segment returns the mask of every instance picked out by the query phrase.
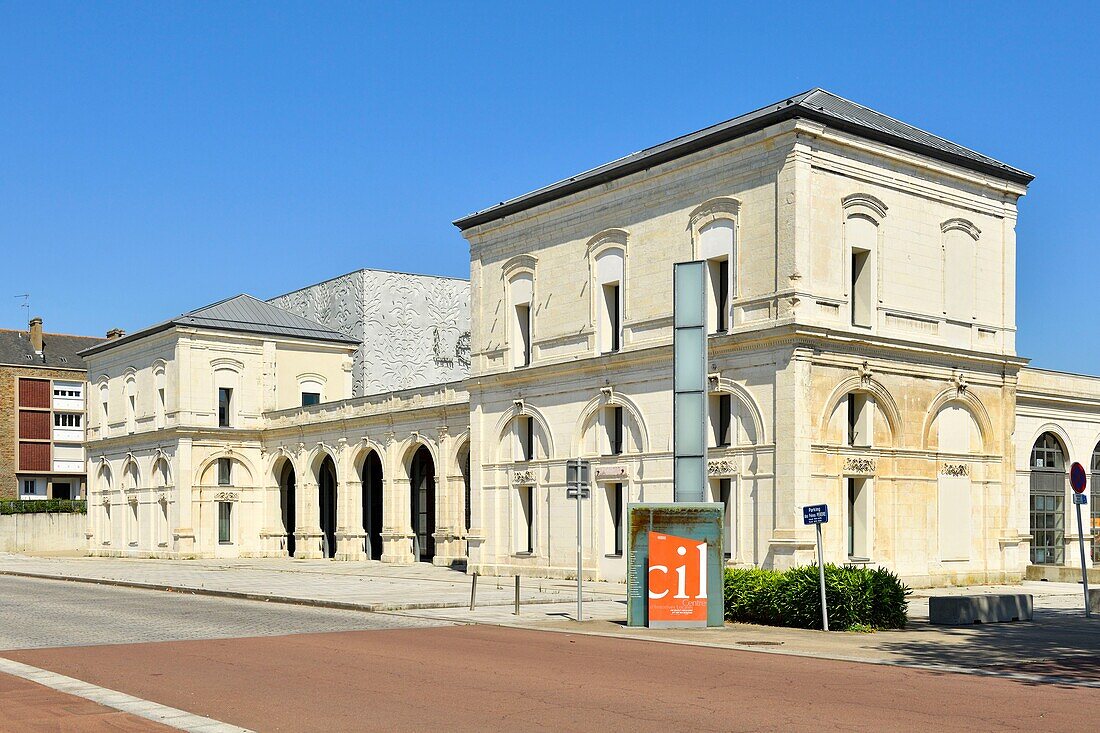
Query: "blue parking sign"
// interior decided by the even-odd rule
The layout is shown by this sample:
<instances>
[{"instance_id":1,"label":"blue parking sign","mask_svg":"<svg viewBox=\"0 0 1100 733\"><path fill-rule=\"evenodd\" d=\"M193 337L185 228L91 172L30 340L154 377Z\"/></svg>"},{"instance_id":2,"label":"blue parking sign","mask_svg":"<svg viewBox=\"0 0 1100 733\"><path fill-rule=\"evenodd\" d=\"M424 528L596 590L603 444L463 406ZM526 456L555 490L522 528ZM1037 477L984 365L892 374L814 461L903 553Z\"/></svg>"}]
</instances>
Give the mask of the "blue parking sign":
<instances>
[{"instance_id":1,"label":"blue parking sign","mask_svg":"<svg viewBox=\"0 0 1100 733\"><path fill-rule=\"evenodd\" d=\"M819 504L817 505L808 505L803 507L803 517L805 525L813 525L826 523L829 521L828 516L828 508L827 504Z\"/></svg>"}]
</instances>

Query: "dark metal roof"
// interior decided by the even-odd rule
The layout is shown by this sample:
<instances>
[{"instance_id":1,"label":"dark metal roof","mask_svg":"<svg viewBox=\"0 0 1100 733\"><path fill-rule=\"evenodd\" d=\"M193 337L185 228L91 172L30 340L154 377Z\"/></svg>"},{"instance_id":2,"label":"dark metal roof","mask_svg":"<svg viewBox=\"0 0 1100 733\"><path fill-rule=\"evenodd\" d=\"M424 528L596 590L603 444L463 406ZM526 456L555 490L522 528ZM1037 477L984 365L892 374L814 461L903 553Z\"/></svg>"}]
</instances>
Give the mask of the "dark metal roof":
<instances>
[{"instance_id":1,"label":"dark metal roof","mask_svg":"<svg viewBox=\"0 0 1100 733\"><path fill-rule=\"evenodd\" d=\"M26 331L0 329L0 364L29 367L39 367L61 369L86 370L86 364L79 354L83 350L93 347L104 340L100 338L48 333L43 333L43 354L35 354L30 341L30 333Z\"/></svg>"},{"instance_id":2,"label":"dark metal roof","mask_svg":"<svg viewBox=\"0 0 1100 733\"><path fill-rule=\"evenodd\" d=\"M629 175L748 134L789 119L800 118L816 121L827 126L1019 184L1028 185L1035 177L1028 173L816 87L809 91L735 118L624 157L564 180L455 220L454 225L463 230L519 212Z\"/></svg>"},{"instance_id":3,"label":"dark metal roof","mask_svg":"<svg viewBox=\"0 0 1100 733\"><path fill-rule=\"evenodd\" d=\"M162 331L175 326L183 326L280 336L353 344L359 344L358 340L246 294L240 295L200 308L118 339L104 342L81 352L85 355L97 353L111 347Z\"/></svg>"}]
</instances>

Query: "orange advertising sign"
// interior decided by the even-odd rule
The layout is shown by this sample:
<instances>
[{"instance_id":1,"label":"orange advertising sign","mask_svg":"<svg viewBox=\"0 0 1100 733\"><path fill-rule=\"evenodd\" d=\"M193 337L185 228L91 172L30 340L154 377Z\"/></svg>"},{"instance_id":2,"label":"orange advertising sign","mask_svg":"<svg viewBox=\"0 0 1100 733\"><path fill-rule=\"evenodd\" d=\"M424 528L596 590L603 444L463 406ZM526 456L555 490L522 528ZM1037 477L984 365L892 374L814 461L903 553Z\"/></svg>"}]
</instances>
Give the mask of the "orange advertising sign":
<instances>
[{"instance_id":1,"label":"orange advertising sign","mask_svg":"<svg viewBox=\"0 0 1100 733\"><path fill-rule=\"evenodd\" d=\"M707 541L657 532L648 532L649 553L648 576L648 614L650 626L672 625L679 626L706 626L708 617L707 573Z\"/></svg>"}]
</instances>

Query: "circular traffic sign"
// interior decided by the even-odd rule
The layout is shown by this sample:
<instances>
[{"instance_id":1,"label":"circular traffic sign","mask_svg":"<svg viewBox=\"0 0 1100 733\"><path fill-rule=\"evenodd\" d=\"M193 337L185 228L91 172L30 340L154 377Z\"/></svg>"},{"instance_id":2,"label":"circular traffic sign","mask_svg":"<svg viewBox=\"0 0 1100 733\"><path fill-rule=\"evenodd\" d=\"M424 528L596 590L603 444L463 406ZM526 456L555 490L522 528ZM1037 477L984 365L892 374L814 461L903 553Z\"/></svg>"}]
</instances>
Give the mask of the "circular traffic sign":
<instances>
[{"instance_id":1,"label":"circular traffic sign","mask_svg":"<svg viewBox=\"0 0 1100 733\"><path fill-rule=\"evenodd\" d=\"M1070 485L1074 492L1080 494L1085 491L1087 480L1087 475L1083 466L1079 462L1075 462L1071 465L1070 472Z\"/></svg>"}]
</instances>

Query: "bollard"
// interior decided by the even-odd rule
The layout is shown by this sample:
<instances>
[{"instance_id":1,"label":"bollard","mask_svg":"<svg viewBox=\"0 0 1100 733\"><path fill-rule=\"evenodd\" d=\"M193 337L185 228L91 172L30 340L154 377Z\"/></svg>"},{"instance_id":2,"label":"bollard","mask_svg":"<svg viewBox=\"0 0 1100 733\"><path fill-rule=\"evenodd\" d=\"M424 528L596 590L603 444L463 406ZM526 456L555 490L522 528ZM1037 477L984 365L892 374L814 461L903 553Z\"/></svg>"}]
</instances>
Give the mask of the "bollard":
<instances>
[{"instance_id":1,"label":"bollard","mask_svg":"<svg viewBox=\"0 0 1100 733\"><path fill-rule=\"evenodd\" d=\"M470 611L474 611L475 607L476 595L477 581L478 575L475 571L472 575L471 595L470 602Z\"/></svg>"},{"instance_id":2,"label":"bollard","mask_svg":"<svg viewBox=\"0 0 1100 733\"><path fill-rule=\"evenodd\" d=\"M519 615L520 611L520 576L517 575L515 578L515 608L514 615Z\"/></svg>"}]
</instances>

